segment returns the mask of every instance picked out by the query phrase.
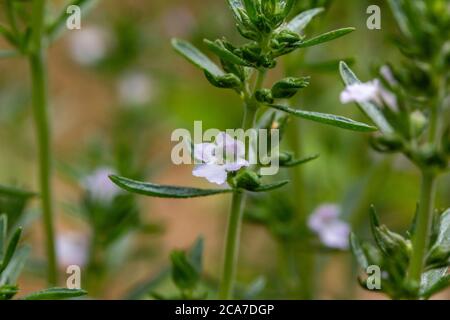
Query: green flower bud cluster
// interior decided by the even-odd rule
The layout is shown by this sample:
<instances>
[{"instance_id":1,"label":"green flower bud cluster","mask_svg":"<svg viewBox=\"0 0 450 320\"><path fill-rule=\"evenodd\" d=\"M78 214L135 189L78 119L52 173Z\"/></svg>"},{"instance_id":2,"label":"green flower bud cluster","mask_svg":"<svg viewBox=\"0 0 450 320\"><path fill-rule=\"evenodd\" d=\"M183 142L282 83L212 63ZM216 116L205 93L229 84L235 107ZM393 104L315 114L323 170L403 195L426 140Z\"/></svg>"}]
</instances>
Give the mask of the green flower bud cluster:
<instances>
[{"instance_id":1,"label":"green flower bud cluster","mask_svg":"<svg viewBox=\"0 0 450 320\"><path fill-rule=\"evenodd\" d=\"M403 236L391 231L385 226L380 224L379 220L374 210L371 211L371 223L372 233L375 241L375 245L368 242L361 242L353 233L351 236L351 246L353 253L361 267L365 270L370 266L379 266L382 272L381 287L380 291L394 299L426 299L450 285L450 278L445 275L450 258L450 210L443 214L439 219L435 219L433 227L434 233L432 242L427 251L425 266L425 271L421 284L409 282L407 277L413 249L411 240L414 235L416 226L414 224L407 237ZM368 289L367 283L368 279L360 279L360 282L364 289Z\"/></svg>"}]
</instances>

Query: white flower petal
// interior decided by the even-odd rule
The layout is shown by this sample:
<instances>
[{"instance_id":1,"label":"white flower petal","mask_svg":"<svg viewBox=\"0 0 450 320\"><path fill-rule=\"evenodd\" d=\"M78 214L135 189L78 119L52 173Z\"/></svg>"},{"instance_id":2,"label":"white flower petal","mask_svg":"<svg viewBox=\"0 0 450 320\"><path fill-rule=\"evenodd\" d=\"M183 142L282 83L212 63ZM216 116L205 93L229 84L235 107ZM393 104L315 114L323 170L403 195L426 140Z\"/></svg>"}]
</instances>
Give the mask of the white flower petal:
<instances>
[{"instance_id":1,"label":"white flower petal","mask_svg":"<svg viewBox=\"0 0 450 320\"><path fill-rule=\"evenodd\" d=\"M119 95L121 102L127 106L135 106L144 105L152 101L155 95L155 85L151 78L149 78L146 74L139 72L132 72L124 75L119 81L118 88Z\"/></svg>"},{"instance_id":2,"label":"white flower petal","mask_svg":"<svg viewBox=\"0 0 450 320\"><path fill-rule=\"evenodd\" d=\"M200 165L196 167L193 171L193 175L197 177L206 178L209 182L214 183L219 185L223 185L227 180L227 171L226 171L224 166L217 165L213 164L203 164L205 165Z\"/></svg>"},{"instance_id":3,"label":"white flower petal","mask_svg":"<svg viewBox=\"0 0 450 320\"><path fill-rule=\"evenodd\" d=\"M58 254L58 262L61 267L66 267L72 265L76 265L81 267L86 265L88 257L88 245L86 237L84 235L72 233L66 233L57 237L56 245L56 249Z\"/></svg>"},{"instance_id":4,"label":"white flower petal","mask_svg":"<svg viewBox=\"0 0 450 320\"><path fill-rule=\"evenodd\" d=\"M350 229L349 225L343 222L339 221L335 221L335 222L322 229L319 233L319 236L324 245L331 248L344 249L342 250L348 249L349 245L349 239Z\"/></svg>"},{"instance_id":5,"label":"white flower petal","mask_svg":"<svg viewBox=\"0 0 450 320\"><path fill-rule=\"evenodd\" d=\"M104 167L98 169L88 176L83 179L82 185L94 200L103 203L109 203L118 195L122 192L109 178L109 175L114 174L116 171L110 168Z\"/></svg>"},{"instance_id":6,"label":"white flower petal","mask_svg":"<svg viewBox=\"0 0 450 320\"><path fill-rule=\"evenodd\" d=\"M69 41L70 51L72 58L81 65L92 65L98 62L105 57L111 45L109 35L106 30L98 27L86 27L81 30L74 31Z\"/></svg>"},{"instance_id":7,"label":"white flower petal","mask_svg":"<svg viewBox=\"0 0 450 320\"><path fill-rule=\"evenodd\" d=\"M340 97L341 103L346 104L346 103L355 102L361 103L365 102L372 101L378 102L379 98L378 96L379 92L379 86L377 80L370 82L366 83L354 84L346 87L346 89L342 92Z\"/></svg>"},{"instance_id":8,"label":"white flower petal","mask_svg":"<svg viewBox=\"0 0 450 320\"><path fill-rule=\"evenodd\" d=\"M244 167L248 167L249 166L249 162L247 160L243 159L238 159L238 161L231 163L229 163L225 164L225 168L227 172L234 172L239 170Z\"/></svg>"},{"instance_id":9,"label":"white flower petal","mask_svg":"<svg viewBox=\"0 0 450 320\"><path fill-rule=\"evenodd\" d=\"M338 205L332 204L326 204L317 208L311 215L308 222L308 225L310 228L312 230L319 233L331 223L332 223L338 219L340 214L341 209Z\"/></svg>"},{"instance_id":10,"label":"white flower petal","mask_svg":"<svg viewBox=\"0 0 450 320\"><path fill-rule=\"evenodd\" d=\"M215 147L215 144L209 143L205 143L201 144L198 144L194 145L194 157L199 161L206 163L210 163L215 161L214 151Z\"/></svg>"},{"instance_id":11,"label":"white flower petal","mask_svg":"<svg viewBox=\"0 0 450 320\"><path fill-rule=\"evenodd\" d=\"M235 139L229 135L223 132L216 136L216 154L218 159L222 159L228 162L233 162L238 161L239 158L245 158L245 144L241 141Z\"/></svg>"},{"instance_id":12,"label":"white flower petal","mask_svg":"<svg viewBox=\"0 0 450 320\"><path fill-rule=\"evenodd\" d=\"M381 66L380 73L385 80L392 86L394 86L398 84L398 83L393 74L391 68L387 65Z\"/></svg>"},{"instance_id":13,"label":"white flower petal","mask_svg":"<svg viewBox=\"0 0 450 320\"><path fill-rule=\"evenodd\" d=\"M383 88L380 88L380 95L385 104L392 110L394 111L398 111L399 107L398 109L397 97L391 92Z\"/></svg>"}]
</instances>

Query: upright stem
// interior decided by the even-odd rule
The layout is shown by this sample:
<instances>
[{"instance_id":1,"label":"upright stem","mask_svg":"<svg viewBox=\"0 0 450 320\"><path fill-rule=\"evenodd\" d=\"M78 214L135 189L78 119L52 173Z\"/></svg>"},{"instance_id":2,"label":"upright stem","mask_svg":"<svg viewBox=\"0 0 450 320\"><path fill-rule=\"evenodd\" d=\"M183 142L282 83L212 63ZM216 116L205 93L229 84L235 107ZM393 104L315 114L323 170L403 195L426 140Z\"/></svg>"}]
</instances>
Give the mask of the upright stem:
<instances>
[{"instance_id":1,"label":"upright stem","mask_svg":"<svg viewBox=\"0 0 450 320\"><path fill-rule=\"evenodd\" d=\"M233 193L231 211L229 217L226 235L226 241L221 283L219 293L219 299L228 300L233 298L233 293L240 243L240 236L246 197L245 191L237 190ZM253 94L249 92L245 92L245 108L242 128L246 130L254 128L257 112L260 107ZM258 74L254 91L258 90L262 87L264 80L265 72L261 71Z\"/></svg>"},{"instance_id":2,"label":"upright stem","mask_svg":"<svg viewBox=\"0 0 450 320\"><path fill-rule=\"evenodd\" d=\"M415 287L419 288L421 278L424 268L425 256L429 242L429 236L431 231L433 216L434 204L436 193L436 175L425 170L422 172L422 178L421 195L415 233L413 239L413 251L408 275L409 279L414 285Z\"/></svg>"},{"instance_id":3,"label":"upright stem","mask_svg":"<svg viewBox=\"0 0 450 320\"><path fill-rule=\"evenodd\" d=\"M226 300L232 299L238 256L239 251L240 233L242 222L243 211L246 197L243 191L237 191L233 193L230 217L229 217L227 230L224 262L222 280L221 286L219 294L219 299Z\"/></svg>"},{"instance_id":4,"label":"upright stem","mask_svg":"<svg viewBox=\"0 0 450 320\"><path fill-rule=\"evenodd\" d=\"M49 285L53 286L57 284L57 276L56 259L54 235L51 180L51 148L48 109L48 96L45 49L43 45L44 29L45 0L35 0L33 7L33 26L32 45L29 54L29 61L31 70L32 84L32 101L39 154L39 169L40 191L42 206L47 253L48 273L48 281Z\"/></svg>"}]
</instances>

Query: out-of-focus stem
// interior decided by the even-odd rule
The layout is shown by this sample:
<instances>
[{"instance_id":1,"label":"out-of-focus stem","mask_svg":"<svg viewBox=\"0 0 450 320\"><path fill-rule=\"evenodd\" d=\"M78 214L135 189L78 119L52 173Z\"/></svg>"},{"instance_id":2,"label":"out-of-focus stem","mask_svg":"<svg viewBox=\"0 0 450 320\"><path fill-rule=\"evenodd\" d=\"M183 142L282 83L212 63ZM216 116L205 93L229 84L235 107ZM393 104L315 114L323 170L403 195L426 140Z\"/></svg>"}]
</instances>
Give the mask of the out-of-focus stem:
<instances>
[{"instance_id":1,"label":"out-of-focus stem","mask_svg":"<svg viewBox=\"0 0 450 320\"><path fill-rule=\"evenodd\" d=\"M44 35L44 19L46 4L46 0L34 0L33 6L32 35L31 49L28 55L31 70L32 84L32 101L39 154L39 169L40 191L43 215L44 229L46 240L46 248L48 271L48 281L49 285L53 286L57 284L57 270L55 246L54 233L53 212L51 178L51 138L48 111L48 93L47 80L46 57L43 41Z\"/></svg>"},{"instance_id":2,"label":"out-of-focus stem","mask_svg":"<svg viewBox=\"0 0 450 320\"><path fill-rule=\"evenodd\" d=\"M422 177L421 195L416 225L415 233L413 239L413 251L408 276L410 281L419 289L421 278L424 268L425 256L429 243L433 217L434 203L436 192L436 176L432 173L424 171Z\"/></svg>"}]
</instances>

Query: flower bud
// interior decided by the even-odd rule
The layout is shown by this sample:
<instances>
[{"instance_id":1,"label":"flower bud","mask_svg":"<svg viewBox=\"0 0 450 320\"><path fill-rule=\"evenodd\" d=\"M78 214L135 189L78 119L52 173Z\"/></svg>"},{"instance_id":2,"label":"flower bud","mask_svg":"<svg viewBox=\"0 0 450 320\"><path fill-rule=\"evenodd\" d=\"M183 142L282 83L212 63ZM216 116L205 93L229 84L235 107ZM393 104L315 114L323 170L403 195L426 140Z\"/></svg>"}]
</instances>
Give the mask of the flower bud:
<instances>
[{"instance_id":1,"label":"flower bud","mask_svg":"<svg viewBox=\"0 0 450 320\"><path fill-rule=\"evenodd\" d=\"M283 166L291 162L293 158L293 157L292 153L288 152L280 152L279 157L279 162L280 166Z\"/></svg>"},{"instance_id":2,"label":"flower bud","mask_svg":"<svg viewBox=\"0 0 450 320\"><path fill-rule=\"evenodd\" d=\"M288 30L283 30L277 34L274 38L278 43L286 43L291 44L299 42L301 39L300 35L292 31Z\"/></svg>"},{"instance_id":3,"label":"flower bud","mask_svg":"<svg viewBox=\"0 0 450 320\"><path fill-rule=\"evenodd\" d=\"M233 89L237 89L241 87L242 86L242 82L239 78L239 77L234 74L230 73L226 74L223 76L216 77L207 71L205 69L205 75L209 82L214 86L220 88Z\"/></svg>"},{"instance_id":4,"label":"flower bud","mask_svg":"<svg viewBox=\"0 0 450 320\"><path fill-rule=\"evenodd\" d=\"M238 24L237 27L238 31L240 34L240 35L249 40L258 41L260 40L260 37L259 33L253 30L248 29L243 26Z\"/></svg>"},{"instance_id":5,"label":"flower bud","mask_svg":"<svg viewBox=\"0 0 450 320\"><path fill-rule=\"evenodd\" d=\"M237 188L240 188L251 191L256 189L261 186L261 183L260 178L257 173L248 170L244 170L237 174L235 178L235 184Z\"/></svg>"},{"instance_id":6,"label":"flower bud","mask_svg":"<svg viewBox=\"0 0 450 320\"><path fill-rule=\"evenodd\" d=\"M397 263L405 267L406 268L408 264L412 251L412 246L411 241L406 239L400 235L391 231L385 226L381 226L374 229L374 235L377 240L377 243L384 255L389 256L397 260Z\"/></svg>"},{"instance_id":7,"label":"flower bud","mask_svg":"<svg viewBox=\"0 0 450 320\"><path fill-rule=\"evenodd\" d=\"M425 116L421 111L417 110L410 115L410 118L411 128L414 136L419 136L423 131L426 127L428 122L426 117Z\"/></svg>"},{"instance_id":8,"label":"flower bud","mask_svg":"<svg viewBox=\"0 0 450 320\"><path fill-rule=\"evenodd\" d=\"M255 97L258 102L272 104L274 101L271 90L267 89L260 89L262 90L257 90L255 94Z\"/></svg>"},{"instance_id":9,"label":"flower bud","mask_svg":"<svg viewBox=\"0 0 450 320\"><path fill-rule=\"evenodd\" d=\"M305 88L309 85L310 77L295 78L291 77L290 78L286 78L276 83L272 88L272 96L277 99L284 99L293 97L300 89Z\"/></svg>"}]
</instances>

